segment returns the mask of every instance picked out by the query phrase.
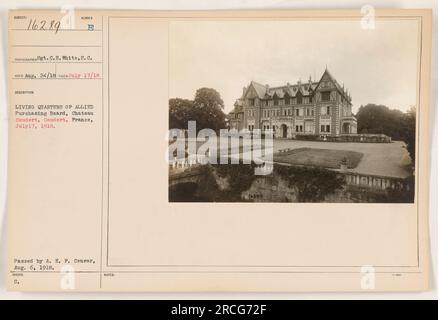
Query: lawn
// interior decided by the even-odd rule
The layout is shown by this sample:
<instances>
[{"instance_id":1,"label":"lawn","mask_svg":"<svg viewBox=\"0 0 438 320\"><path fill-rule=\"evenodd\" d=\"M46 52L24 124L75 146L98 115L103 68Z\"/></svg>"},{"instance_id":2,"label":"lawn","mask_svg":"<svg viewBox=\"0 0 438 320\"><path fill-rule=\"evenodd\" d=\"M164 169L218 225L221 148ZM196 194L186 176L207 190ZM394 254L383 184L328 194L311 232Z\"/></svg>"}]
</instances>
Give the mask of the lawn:
<instances>
[{"instance_id":1,"label":"lawn","mask_svg":"<svg viewBox=\"0 0 438 320\"><path fill-rule=\"evenodd\" d=\"M355 168L359 163L363 157L363 153L354 151L340 150L305 148L300 148L274 153L273 158L274 162L278 162L299 165L320 167L338 169L340 168L340 164L343 159L347 159L347 164L348 168Z\"/></svg>"}]
</instances>

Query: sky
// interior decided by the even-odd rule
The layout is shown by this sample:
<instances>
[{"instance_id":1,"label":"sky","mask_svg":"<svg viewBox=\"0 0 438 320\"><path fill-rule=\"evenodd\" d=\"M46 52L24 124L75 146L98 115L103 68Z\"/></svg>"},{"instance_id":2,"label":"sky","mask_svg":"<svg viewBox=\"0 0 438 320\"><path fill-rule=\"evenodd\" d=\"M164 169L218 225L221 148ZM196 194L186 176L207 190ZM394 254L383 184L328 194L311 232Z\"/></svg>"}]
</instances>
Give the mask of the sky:
<instances>
[{"instance_id":1,"label":"sky","mask_svg":"<svg viewBox=\"0 0 438 320\"><path fill-rule=\"evenodd\" d=\"M180 98L193 99L197 88L208 87L216 89L224 100L226 112L232 111L234 101L242 95L242 88L249 85L252 80L272 87L284 85L288 82L294 84L299 80L307 82L310 76L319 81L326 67L338 82L351 92L354 113L362 105L369 103L381 104L404 111L417 104L417 73L419 50L419 26L417 20L376 20L375 29L362 29L360 20L329 20L297 21L272 20L270 21L177 21L171 23L169 35L169 93L171 98Z\"/></svg>"}]
</instances>

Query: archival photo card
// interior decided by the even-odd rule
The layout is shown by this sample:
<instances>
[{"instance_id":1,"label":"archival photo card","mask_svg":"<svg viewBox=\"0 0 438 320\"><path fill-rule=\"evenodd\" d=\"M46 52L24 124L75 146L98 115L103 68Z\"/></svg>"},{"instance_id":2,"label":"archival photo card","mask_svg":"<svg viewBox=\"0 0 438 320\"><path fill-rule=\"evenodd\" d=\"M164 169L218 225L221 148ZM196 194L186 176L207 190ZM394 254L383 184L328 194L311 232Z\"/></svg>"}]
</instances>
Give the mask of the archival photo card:
<instances>
[{"instance_id":1,"label":"archival photo card","mask_svg":"<svg viewBox=\"0 0 438 320\"><path fill-rule=\"evenodd\" d=\"M13 10L9 13L9 78L8 251L7 283L10 291L296 292L385 291L420 291L429 289L428 211L430 62L431 56L431 10L387 10L367 7L349 10L159 11Z\"/></svg>"}]
</instances>

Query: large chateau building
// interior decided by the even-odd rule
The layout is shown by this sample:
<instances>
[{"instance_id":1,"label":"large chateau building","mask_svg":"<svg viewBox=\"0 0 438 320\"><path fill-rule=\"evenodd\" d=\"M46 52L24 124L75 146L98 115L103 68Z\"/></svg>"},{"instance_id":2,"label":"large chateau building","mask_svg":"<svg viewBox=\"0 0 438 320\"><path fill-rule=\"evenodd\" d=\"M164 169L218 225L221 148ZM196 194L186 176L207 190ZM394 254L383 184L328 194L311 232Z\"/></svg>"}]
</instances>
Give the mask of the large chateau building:
<instances>
[{"instance_id":1,"label":"large chateau building","mask_svg":"<svg viewBox=\"0 0 438 320\"><path fill-rule=\"evenodd\" d=\"M234 109L229 115L229 124L232 129L247 129L251 131L257 129L264 131L271 130L276 138L294 138L298 135L316 135L320 136L350 134L357 134L357 122L352 112L352 100L349 92L334 79L327 68L319 81L315 82L311 78L306 82L300 81L296 84L289 84L279 87L272 87L252 81L248 87L244 87L242 95L234 104Z\"/></svg>"}]
</instances>

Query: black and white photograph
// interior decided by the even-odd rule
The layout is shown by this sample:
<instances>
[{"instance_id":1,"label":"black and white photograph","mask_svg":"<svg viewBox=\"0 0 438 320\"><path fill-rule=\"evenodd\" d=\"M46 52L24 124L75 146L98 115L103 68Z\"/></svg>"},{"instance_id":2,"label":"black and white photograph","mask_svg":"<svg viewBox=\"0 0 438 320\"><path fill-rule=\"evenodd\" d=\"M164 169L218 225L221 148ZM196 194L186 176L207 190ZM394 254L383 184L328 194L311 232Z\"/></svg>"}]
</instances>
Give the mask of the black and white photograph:
<instances>
[{"instance_id":1,"label":"black and white photograph","mask_svg":"<svg viewBox=\"0 0 438 320\"><path fill-rule=\"evenodd\" d=\"M169 202L309 202L366 203L414 203L415 197L416 118L417 114L419 47L419 26L417 20L341 20L295 20L229 21L190 21L172 22L170 31L169 166Z\"/></svg>"}]
</instances>

